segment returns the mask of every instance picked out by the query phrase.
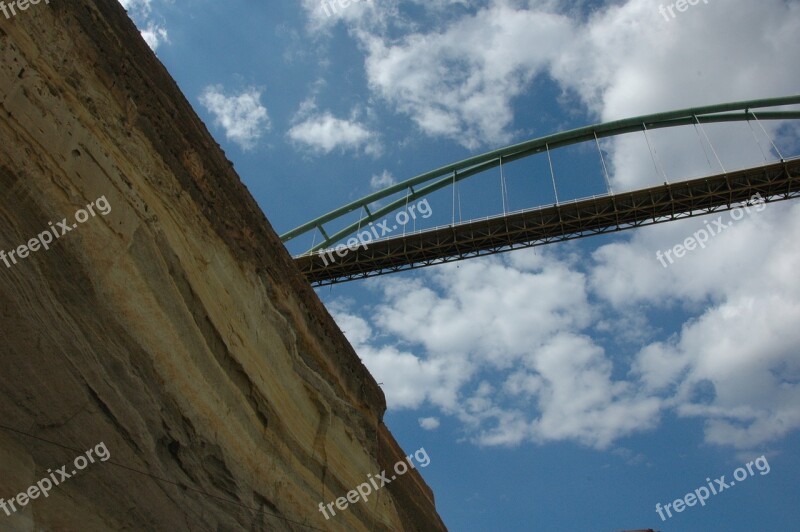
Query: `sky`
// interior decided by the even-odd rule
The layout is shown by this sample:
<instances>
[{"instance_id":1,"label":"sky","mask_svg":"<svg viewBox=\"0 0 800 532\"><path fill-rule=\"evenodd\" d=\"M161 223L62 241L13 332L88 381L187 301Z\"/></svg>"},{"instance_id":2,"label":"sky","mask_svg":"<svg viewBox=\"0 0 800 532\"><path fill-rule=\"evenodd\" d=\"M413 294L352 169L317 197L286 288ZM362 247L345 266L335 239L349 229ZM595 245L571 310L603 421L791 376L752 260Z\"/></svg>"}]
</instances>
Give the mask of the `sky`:
<instances>
[{"instance_id":1,"label":"sky","mask_svg":"<svg viewBox=\"0 0 800 532\"><path fill-rule=\"evenodd\" d=\"M800 516L800 430L800 282L800 203L785 201L580 240L496 255L316 289L319 295L387 396L386 423L406 451L426 448L431 463L420 472L435 492L437 509L450 530L610 531L651 527L663 531L740 531L793 529ZM208 127L279 234L367 194L435 168L509 144L589 124L687 107L800 93L800 2L783 0L705 0L682 6L656 0L367 0L327 9L319 0L256 2L252 0L121 0L146 39ZM762 164L800 152L798 123L762 122L679 128L617 137L595 144L554 150L551 161L538 155L430 197L430 218L415 218L411 230L499 213L608 192L602 163L615 192ZM656 256L716 222L725 226L706 243L665 265ZM304 252L320 239L311 233L286 245L294 255Z\"/></svg>"}]
</instances>

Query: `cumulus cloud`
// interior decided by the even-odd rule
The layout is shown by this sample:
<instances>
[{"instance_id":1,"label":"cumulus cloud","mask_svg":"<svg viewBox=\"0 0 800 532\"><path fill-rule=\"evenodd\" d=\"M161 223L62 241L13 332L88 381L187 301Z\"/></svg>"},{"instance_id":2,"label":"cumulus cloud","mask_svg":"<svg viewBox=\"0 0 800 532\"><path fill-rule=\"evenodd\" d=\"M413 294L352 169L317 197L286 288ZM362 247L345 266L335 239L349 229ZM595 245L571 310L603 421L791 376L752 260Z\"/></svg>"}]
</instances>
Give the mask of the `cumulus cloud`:
<instances>
[{"instance_id":1,"label":"cumulus cloud","mask_svg":"<svg viewBox=\"0 0 800 532\"><path fill-rule=\"evenodd\" d=\"M440 422L438 418L434 417L427 417L423 418L419 418L419 423L422 428L426 430L435 430L440 426Z\"/></svg>"},{"instance_id":2,"label":"cumulus cloud","mask_svg":"<svg viewBox=\"0 0 800 532\"><path fill-rule=\"evenodd\" d=\"M200 102L214 117L214 124L224 129L227 138L245 150L252 149L263 132L271 127L267 109L260 102L261 92L254 88L249 88L227 96L222 85L213 85L205 88L199 98Z\"/></svg>"},{"instance_id":3,"label":"cumulus cloud","mask_svg":"<svg viewBox=\"0 0 800 532\"><path fill-rule=\"evenodd\" d=\"M141 34L148 46L154 51L164 42L169 42L167 29L151 21L149 21L146 28L141 30Z\"/></svg>"},{"instance_id":4,"label":"cumulus cloud","mask_svg":"<svg viewBox=\"0 0 800 532\"><path fill-rule=\"evenodd\" d=\"M374 190L381 190L390 186L396 183L396 181L392 174L388 170L384 170L381 174L376 174L371 176L370 183L370 188Z\"/></svg>"},{"instance_id":5,"label":"cumulus cloud","mask_svg":"<svg viewBox=\"0 0 800 532\"><path fill-rule=\"evenodd\" d=\"M512 101L522 93L536 74L546 67L554 51L566 45L574 31L568 17L539 10L520 10L498 1L493 5L458 20L444 29L436 29L429 32L406 35L399 43L390 42L380 36L362 33L363 43L367 50L366 69L370 87L400 112L408 115L421 130L429 135L450 138L470 149L510 141L513 122Z\"/></svg>"},{"instance_id":6,"label":"cumulus cloud","mask_svg":"<svg viewBox=\"0 0 800 532\"><path fill-rule=\"evenodd\" d=\"M374 157L380 156L381 151L381 145L377 134L357 119L357 114L354 110L350 119L337 118L327 111L323 112L318 111L313 100L304 102L294 119L296 123L288 131L289 138L315 152L327 154L337 149L344 151L363 152Z\"/></svg>"},{"instance_id":7,"label":"cumulus cloud","mask_svg":"<svg viewBox=\"0 0 800 532\"><path fill-rule=\"evenodd\" d=\"M387 280L374 285L382 300L371 312L371 322L354 314L335 314L369 369L383 383L390 409L434 407L460 420L474 442L483 445L518 445L525 442L573 441L604 449L626 436L655 429L667 410L681 417L704 419L707 443L731 446L743 451L756 450L800 427L800 365L794 355L800 334L793 325L800 317L800 287L794 280L800 257L790 246L800 235L800 205L770 204L760 219L743 222L713 250L682 258L693 263L664 269L637 236L629 247L640 251L629 254L624 242L602 245L581 272L574 259L549 252L519 251L501 258L488 258L432 270L412 281ZM631 359L622 360L605 351L589 334L597 325L618 319L630 327L627 311L645 308L668 310L675 305L685 305L691 317L678 332L664 340L633 338L629 344L641 346ZM772 223L766 216L796 220L779 232L763 233ZM693 220L663 227L686 228Z\"/></svg>"},{"instance_id":8,"label":"cumulus cloud","mask_svg":"<svg viewBox=\"0 0 800 532\"><path fill-rule=\"evenodd\" d=\"M118 0L124 9L137 12L145 15L149 15L152 9L151 2L153 0Z\"/></svg>"},{"instance_id":9,"label":"cumulus cloud","mask_svg":"<svg viewBox=\"0 0 800 532\"><path fill-rule=\"evenodd\" d=\"M688 258L694 262L694 269L688 264L669 273L661 269L661 273L672 277L671 286L684 286L719 303L704 308L696 319L685 323L680 333L669 340L648 345L636 355L633 371L649 389L671 397L679 415L706 419L706 439L711 443L732 445L740 449L755 448L800 427L800 367L795 354L800 335L792 325L800 316L800 290L793 269L800 266L800 256L789 244L800 236L800 207L793 204L774 204L749 224L740 226L711 252ZM635 294L656 308L664 304L657 288ZM621 299L616 304L635 304ZM618 275L631 273L626 267ZM771 227L781 227L781 231L770 231ZM608 296L618 297L612 290ZM666 285L655 281L654 286Z\"/></svg>"},{"instance_id":10,"label":"cumulus cloud","mask_svg":"<svg viewBox=\"0 0 800 532\"><path fill-rule=\"evenodd\" d=\"M156 22L152 13L152 0L118 0L123 8L127 10L139 28L142 36L150 48L155 52L162 43L168 43L169 41L167 30L162 23Z\"/></svg>"},{"instance_id":11,"label":"cumulus cloud","mask_svg":"<svg viewBox=\"0 0 800 532\"><path fill-rule=\"evenodd\" d=\"M776 0L756 4L742 0L729 4L706 4L667 22L650 0L629 0L595 8L568 7L549 1L510 2L506 0L419 2L429 16L427 23L415 23L401 9L390 10L389 4L364 2L344 11L340 18L365 51L365 71L370 89L429 136L448 138L472 149L506 143L519 134L520 126L514 116L524 97L526 107L544 105L528 92L537 78L552 80L579 106L601 121L674 108L793 92L796 75L781 66L791 49L791 37L799 29L798 4ZM318 2L305 0L306 11L312 20L322 20ZM626 180L637 168L620 164L620 180ZM677 165L676 171L697 163L694 159ZM770 78L770 93L758 80ZM731 149L729 154L734 158L739 150Z\"/></svg>"},{"instance_id":12,"label":"cumulus cloud","mask_svg":"<svg viewBox=\"0 0 800 532\"><path fill-rule=\"evenodd\" d=\"M602 240L590 254L566 243L544 252L524 251L435 268L409 280L379 279L372 283L380 298L367 320L353 312L347 319L361 321L362 335L352 341L377 379L392 382L385 389L390 408L435 408L459 420L474 442L483 445L517 445L527 442L572 441L602 449L631 434L656 429L665 413L704 420L704 441L747 453L800 429L800 367L796 360L800 254L793 243L800 237L800 207L788 202L768 204L767 209L739 220L700 249L665 269L656 258L656 251L669 249L705 226L705 218L694 218L636 230ZM774 0L700 4L672 21L664 20L650 0L624 0L575 14L547 1L514 2L492 0L473 3L450 19L436 18L427 25L405 27L390 39L384 29L362 18L349 27L365 51L365 71L373 93L412 120L426 135L454 140L471 149L507 141L516 135L514 113L537 77L549 77L563 92L562 97L597 121L720 102L792 94L800 84L800 73L784 67L800 59L795 37L800 27L800 3ZM797 128L774 123L744 123L651 132L655 162L641 133L619 137L606 143L614 188L620 190L758 164L777 156L771 142L790 154L799 151ZM676 328L664 323L664 314L684 320ZM609 346L620 346L630 354L623 357Z\"/></svg>"},{"instance_id":13,"label":"cumulus cloud","mask_svg":"<svg viewBox=\"0 0 800 532\"><path fill-rule=\"evenodd\" d=\"M327 32L338 23L353 24L368 20L372 23L375 23L391 11L395 11L394 7L379 0L351 0L346 7L341 7L339 0L301 0L301 4L306 14L308 21L308 28L311 33Z\"/></svg>"},{"instance_id":14,"label":"cumulus cloud","mask_svg":"<svg viewBox=\"0 0 800 532\"><path fill-rule=\"evenodd\" d=\"M390 281L380 284L383 300L372 312L373 323L346 311L333 314L375 377L383 383L390 408L417 408L428 404L458 418L468 427L474 441L486 445L512 445L527 441L547 442L573 439L595 447L607 447L615 438L649 427L658 417L660 402L656 397L643 397L636 385L614 379L611 361L602 348L580 332L590 324L594 313L587 299L587 278L556 257L528 251L507 262L495 258L483 259L463 264L458 268L446 266L427 275L430 287L418 280L411 282ZM379 338L389 333L403 340L406 350L392 345L379 345ZM487 372L501 377L502 385L498 388L482 379ZM534 411L523 407L530 404L538 405Z\"/></svg>"}]
</instances>

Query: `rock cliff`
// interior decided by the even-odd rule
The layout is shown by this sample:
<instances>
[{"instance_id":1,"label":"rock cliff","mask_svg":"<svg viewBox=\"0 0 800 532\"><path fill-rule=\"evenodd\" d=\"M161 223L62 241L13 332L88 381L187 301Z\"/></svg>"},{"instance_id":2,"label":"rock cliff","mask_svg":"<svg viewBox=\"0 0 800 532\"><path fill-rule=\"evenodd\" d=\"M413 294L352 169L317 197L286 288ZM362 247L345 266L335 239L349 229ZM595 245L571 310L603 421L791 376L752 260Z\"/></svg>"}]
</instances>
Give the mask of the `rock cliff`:
<instances>
[{"instance_id":1,"label":"rock cliff","mask_svg":"<svg viewBox=\"0 0 800 532\"><path fill-rule=\"evenodd\" d=\"M226 157L116 0L54 0L31 5L11 18L0 16L0 269L0 494L6 506L0 509L0 530L444 530L429 488L414 470L327 521L318 509L401 459L405 455L383 423L384 395L300 273ZM44 497L45 480L54 485Z\"/></svg>"}]
</instances>

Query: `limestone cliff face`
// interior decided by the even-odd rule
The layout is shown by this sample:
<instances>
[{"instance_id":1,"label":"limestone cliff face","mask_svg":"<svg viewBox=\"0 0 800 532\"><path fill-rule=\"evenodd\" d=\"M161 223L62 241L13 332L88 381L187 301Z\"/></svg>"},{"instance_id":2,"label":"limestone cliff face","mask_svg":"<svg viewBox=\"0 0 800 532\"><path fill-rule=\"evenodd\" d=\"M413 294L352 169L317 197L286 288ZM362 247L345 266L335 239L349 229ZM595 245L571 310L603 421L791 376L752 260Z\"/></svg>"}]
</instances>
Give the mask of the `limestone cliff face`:
<instances>
[{"instance_id":1,"label":"limestone cliff face","mask_svg":"<svg viewBox=\"0 0 800 532\"><path fill-rule=\"evenodd\" d=\"M66 464L74 471L73 458L102 442L110 453L10 515L0 509L0 530L443 530L429 488L414 470L328 521L317 509L400 460L403 453L382 422L384 395L301 275L227 159L115 0L55 0L31 6L11 19L0 16L0 246L11 266L0 264L0 496L7 501ZM56 236L45 251L41 246L47 231Z\"/></svg>"}]
</instances>

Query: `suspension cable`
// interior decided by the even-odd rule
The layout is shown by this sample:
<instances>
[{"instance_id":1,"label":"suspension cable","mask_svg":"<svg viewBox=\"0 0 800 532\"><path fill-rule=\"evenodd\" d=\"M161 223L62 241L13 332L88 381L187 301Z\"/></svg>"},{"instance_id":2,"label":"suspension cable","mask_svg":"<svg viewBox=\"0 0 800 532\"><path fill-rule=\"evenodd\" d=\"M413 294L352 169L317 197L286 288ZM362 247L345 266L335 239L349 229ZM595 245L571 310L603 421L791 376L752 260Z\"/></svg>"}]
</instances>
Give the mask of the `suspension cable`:
<instances>
[{"instance_id":1,"label":"suspension cable","mask_svg":"<svg viewBox=\"0 0 800 532\"><path fill-rule=\"evenodd\" d=\"M746 121L756 144L757 144L764 160L765 166L768 162L768 161L762 145L755 132L749 119L749 117ZM745 114L748 115L748 110L745 110Z\"/></svg>"},{"instance_id":2,"label":"suspension cable","mask_svg":"<svg viewBox=\"0 0 800 532\"><path fill-rule=\"evenodd\" d=\"M766 131L757 116L755 112L752 113L765 135L770 141L770 142L778 155L779 155L781 162L784 162L784 158L783 156L773 141L771 137Z\"/></svg>"},{"instance_id":3,"label":"suspension cable","mask_svg":"<svg viewBox=\"0 0 800 532\"><path fill-rule=\"evenodd\" d=\"M609 176L606 165L604 159L602 151L599 144L599 140L597 136L596 132L594 132L594 136L596 143L597 148L600 156L607 188L608 194L613 194L613 192L610 181Z\"/></svg>"},{"instance_id":4,"label":"suspension cable","mask_svg":"<svg viewBox=\"0 0 800 532\"><path fill-rule=\"evenodd\" d=\"M703 134L711 149L715 157L723 172L723 173L727 173L714 147L705 131L705 130L696 115L693 115Z\"/></svg>"},{"instance_id":5,"label":"suspension cable","mask_svg":"<svg viewBox=\"0 0 800 532\"><path fill-rule=\"evenodd\" d=\"M558 205L559 201L557 192L553 166L550 154L549 145L547 142L545 145L546 147L548 158L550 169L552 182L554 190L556 205Z\"/></svg>"},{"instance_id":6,"label":"suspension cable","mask_svg":"<svg viewBox=\"0 0 800 532\"><path fill-rule=\"evenodd\" d=\"M500 156L499 159L500 172L501 184L501 196L504 216L507 212L506 197L507 192L506 189L506 184L504 176L503 167L502 156Z\"/></svg>"},{"instance_id":7,"label":"suspension cable","mask_svg":"<svg viewBox=\"0 0 800 532\"><path fill-rule=\"evenodd\" d=\"M642 123L643 130L644 134L651 156L657 175L660 172L666 184L668 181L666 174L663 168L659 169L659 162L657 158L657 154L654 150L654 146L650 142L647 129L645 123Z\"/></svg>"}]
</instances>

